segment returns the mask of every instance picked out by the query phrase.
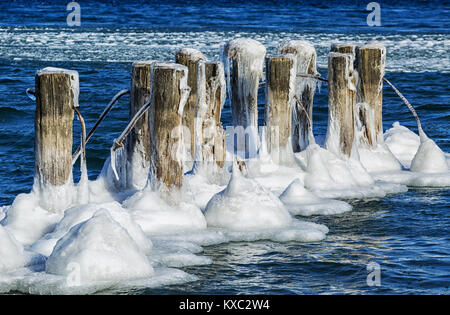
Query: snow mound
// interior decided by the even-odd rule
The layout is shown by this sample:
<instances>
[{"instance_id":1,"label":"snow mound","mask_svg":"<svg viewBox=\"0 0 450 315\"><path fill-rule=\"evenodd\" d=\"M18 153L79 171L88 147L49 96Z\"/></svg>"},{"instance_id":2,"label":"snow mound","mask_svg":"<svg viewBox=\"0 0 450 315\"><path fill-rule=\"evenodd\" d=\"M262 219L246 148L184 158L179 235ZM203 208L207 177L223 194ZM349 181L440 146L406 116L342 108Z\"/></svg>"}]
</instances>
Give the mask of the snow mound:
<instances>
[{"instance_id":1,"label":"snow mound","mask_svg":"<svg viewBox=\"0 0 450 315\"><path fill-rule=\"evenodd\" d=\"M399 124L399 122L395 122L392 127L384 133L384 142L389 149L405 168L410 168L410 164L416 153L418 149L420 144L420 140L419 136L410 130L406 127Z\"/></svg>"},{"instance_id":2,"label":"snow mound","mask_svg":"<svg viewBox=\"0 0 450 315\"><path fill-rule=\"evenodd\" d=\"M418 149L411 163L410 170L414 172L431 173L439 173L448 172L449 170L445 156L442 150L438 147L434 141L425 136L423 140L422 138Z\"/></svg>"},{"instance_id":3,"label":"snow mound","mask_svg":"<svg viewBox=\"0 0 450 315\"><path fill-rule=\"evenodd\" d=\"M186 196L162 196L160 192L154 191L149 187L147 189L137 192L123 203L124 207L129 210L133 219L143 230L146 234L155 235L171 234L206 229L207 224L204 216L199 207L192 202L185 201ZM176 195L178 192L174 192Z\"/></svg>"},{"instance_id":4,"label":"snow mound","mask_svg":"<svg viewBox=\"0 0 450 315\"><path fill-rule=\"evenodd\" d=\"M29 245L36 241L48 233L52 231L56 223L61 219L62 215L61 213L53 213L44 209L39 206L39 197L33 191L27 194L23 193L18 195L11 206L7 209L5 218L3 219L2 224L7 227L10 232L14 235L15 239L23 245Z\"/></svg>"},{"instance_id":5,"label":"snow mound","mask_svg":"<svg viewBox=\"0 0 450 315\"><path fill-rule=\"evenodd\" d=\"M32 245L31 249L45 256L49 256L51 253L57 241L67 233L74 226L91 218L97 211L102 210L107 211L114 221L120 224L144 253L149 253L152 247L152 243L145 235L141 228L132 219L131 215L116 202L107 202L109 203L97 204L91 204L75 206L66 210L62 219L56 226L53 232L48 234L43 238Z\"/></svg>"},{"instance_id":6,"label":"snow mound","mask_svg":"<svg viewBox=\"0 0 450 315\"><path fill-rule=\"evenodd\" d=\"M279 199L272 193L260 185L256 181L243 177L235 167L233 167L233 172L227 187L224 190L213 196L206 206L205 215L208 226L226 228L232 230L239 230L243 231L286 227L291 224L292 218Z\"/></svg>"},{"instance_id":7,"label":"snow mound","mask_svg":"<svg viewBox=\"0 0 450 315\"><path fill-rule=\"evenodd\" d=\"M304 178L305 188L311 190L320 197L325 198L347 198L351 199L380 198L392 193L398 193L407 191L407 187L402 185L383 182L379 183L370 175L357 158L341 158L330 151L321 147L316 144L311 144L303 151L295 155L298 159L306 173Z\"/></svg>"},{"instance_id":8,"label":"snow mound","mask_svg":"<svg viewBox=\"0 0 450 315\"><path fill-rule=\"evenodd\" d=\"M68 281L72 280L74 285L99 281L114 281L150 277L153 273L153 269L146 256L127 231L104 210L96 211L92 218L72 227L68 233L58 241L52 253L48 258L45 271L50 274L66 276Z\"/></svg>"},{"instance_id":9,"label":"snow mound","mask_svg":"<svg viewBox=\"0 0 450 315\"><path fill-rule=\"evenodd\" d=\"M13 236L0 224L0 272L8 271L14 269L20 268L24 265L26 260L24 254L24 250L21 244L17 242Z\"/></svg>"},{"instance_id":10,"label":"snow mound","mask_svg":"<svg viewBox=\"0 0 450 315\"><path fill-rule=\"evenodd\" d=\"M280 199L285 205L291 214L296 215L308 216L315 215L327 215L338 214L351 211L352 207L351 205L343 201L325 198L321 198L306 189L300 179L297 179L292 182L280 196Z\"/></svg>"}]
</instances>

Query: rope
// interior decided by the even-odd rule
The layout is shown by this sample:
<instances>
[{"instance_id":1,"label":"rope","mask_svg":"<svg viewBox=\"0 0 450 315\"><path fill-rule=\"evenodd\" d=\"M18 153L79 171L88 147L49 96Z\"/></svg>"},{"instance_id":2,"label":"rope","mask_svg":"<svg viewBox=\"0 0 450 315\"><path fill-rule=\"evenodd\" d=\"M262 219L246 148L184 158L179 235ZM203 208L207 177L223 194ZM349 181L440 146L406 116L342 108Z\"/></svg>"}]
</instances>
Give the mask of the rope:
<instances>
[{"instance_id":1,"label":"rope","mask_svg":"<svg viewBox=\"0 0 450 315\"><path fill-rule=\"evenodd\" d=\"M86 143L86 132L85 123L84 119L81 114L77 107L73 107L73 109L76 113L80 121L82 131L81 138L81 146L80 144L82 155L82 161L81 165L85 165L86 161L86 149L85 151Z\"/></svg>"},{"instance_id":2,"label":"rope","mask_svg":"<svg viewBox=\"0 0 450 315\"><path fill-rule=\"evenodd\" d=\"M132 129L140 118L145 114L150 107L151 103L151 101L149 101L143 105L131 120L127 126L121 134L117 139L114 139L114 143L111 151L115 151L123 146L123 142L126 137L128 134Z\"/></svg>"},{"instance_id":3,"label":"rope","mask_svg":"<svg viewBox=\"0 0 450 315\"><path fill-rule=\"evenodd\" d=\"M403 101L405 104L410 110L415 118L417 122L419 133L420 135L424 135L424 134L420 120L415 110L405 97L402 94L390 81L383 77L383 79L396 93Z\"/></svg>"},{"instance_id":4,"label":"rope","mask_svg":"<svg viewBox=\"0 0 450 315\"><path fill-rule=\"evenodd\" d=\"M309 115L309 113L308 113L300 100L297 95L294 95L294 97L298 106L304 111L307 118L309 122L309 128L311 132L312 130L312 121Z\"/></svg>"},{"instance_id":5,"label":"rope","mask_svg":"<svg viewBox=\"0 0 450 315\"><path fill-rule=\"evenodd\" d=\"M130 93L130 91L125 89L120 91L119 91L111 100L104 110L95 124L88 134L86 138L86 143L87 143L97 128L111 110L112 108L122 96ZM75 152L72 157L72 165L75 163L79 156L81 151L81 145Z\"/></svg>"},{"instance_id":6,"label":"rope","mask_svg":"<svg viewBox=\"0 0 450 315\"><path fill-rule=\"evenodd\" d=\"M324 82L328 82L328 80L317 75L307 74L297 74L297 77L310 78L318 80Z\"/></svg>"}]
</instances>

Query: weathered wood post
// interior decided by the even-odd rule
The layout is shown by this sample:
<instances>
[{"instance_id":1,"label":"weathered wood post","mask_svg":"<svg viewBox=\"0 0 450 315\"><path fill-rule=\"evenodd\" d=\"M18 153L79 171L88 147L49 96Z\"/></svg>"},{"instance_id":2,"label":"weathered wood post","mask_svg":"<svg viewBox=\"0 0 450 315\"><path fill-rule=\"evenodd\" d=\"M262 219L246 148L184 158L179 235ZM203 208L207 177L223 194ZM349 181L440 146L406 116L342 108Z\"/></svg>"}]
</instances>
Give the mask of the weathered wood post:
<instances>
[{"instance_id":1,"label":"weathered wood post","mask_svg":"<svg viewBox=\"0 0 450 315\"><path fill-rule=\"evenodd\" d=\"M74 112L73 107L78 106L79 82L77 71L50 67L37 71L35 79L36 108L35 117L35 141L34 150L35 172L35 187L41 195L40 201L42 206L53 211L61 210L71 204L72 192L70 188L73 183L72 174L72 152L73 136L72 132Z\"/></svg>"},{"instance_id":2,"label":"weathered wood post","mask_svg":"<svg viewBox=\"0 0 450 315\"><path fill-rule=\"evenodd\" d=\"M360 106L358 114L361 123L364 130L362 141L370 147L383 142L382 111L382 95L383 79L385 71L386 51L385 47L381 43L373 42L356 48L356 68L358 72L357 99L358 104L366 103L366 106Z\"/></svg>"},{"instance_id":3,"label":"weathered wood post","mask_svg":"<svg viewBox=\"0 0 450 315\"><path fill-rule=\"evenodd\" d=\"M291 128L295 91L297 68L297 60L295 56L291 54L289 55L270 55L266 57L266 96L265 117L266 123L267 149L272 158L275 163L282 163L284 164L293 162L293 151L291 141Z\"/></svg>"},{"instance_id":4,"label":"weathered wood post","mask_svg":"<svg viewBox=\"0 0 450 315\"><path fill-rule=\"evenodd\" d=\"M333 43L331 46L331 52L335 52L342 53L350 54L354 56L355 56L356 44L352 42L342 42L340 43Z\"/></svg>"},{"instance_id":5,"label":"weathered wood post","mask_svg":"<svg viewBox=\"0 0 450 315\"><path fill-rule=\"evenodd\" d=\"M255 152L258 145L257 131L258 123L258 93L259 83L263 73L264 59L266 52L265 46L255 40L246 38L238 38L230 41L224 47L224 56L226 60L225 64L228 69L227 73L231 75L232 97L231 101L233 126L245 129L245 133L249 137L247 141L241 139L236 142L245 143L245 148L237 148L238 151L245 151L247 155ZM229 72L230 58L232 61L232 73Z\"/></svg>"},{"instance_id":6,"label":"weathered wood post","mask_svg":"<svg viewBox=\"0 0 450 315\"><path fill-rule=\"evenodd\" d=\"M149 121L149 115L147 111L138 121L130 133L126 141L127 157L126 173L127 188L136 189L141 189L145 186L147 181L150 163L150 144ZM150 99L151 91L151 66L156 61L141 61L133 63L132 67L131 80L130 97L129 118L132 119L142 106L146 104Z\"/></svg>"},{"instance_id":7,"label":"weathered wood post","mask_svg":"<svg viewBox=\"0 0 450 315\"><path fill-rule=\"evenodd\" d=\"M198 63L201 61L206 61L207 59L201 52L195 49L189 48L184 48L176 51L176 63L186 66L188 69L188 85L191 89L190 95L184 109L183 116L183 125L189 129L190 135L190 139L186 139L187 135L184 136L186 141L190 140L190 148L187 148L188 153L190 153L192 158L190 162L185 164L190 168L195 157L195 113L197 102L197 96L198 92L197 85L197 73Z\"/></svg>"},{"instance_id":8,"label":"weathered wood post","mask_svg":"<svg viewBox=\"0 0 450 315\"><path fill-rule=\"evenodd\" d=\"M182 187L183 177L183 172L184 144L182 128L182 123L183 111L189 95L190 89L187 84L188 68L182 65L173 63L154 63L151 78L152 84L151 103L149 118L150 142L150 183L154 189L166 190L173 187L178 188Z\"/></svg>"},{"instance_id":9,"label":"weathered wood post","mask_svg":"<svg viewBox=\"0 0 450 315\"><path fill-rule=\"evenodd\" d=\"M355 116L356 94L355 80L353 72L353 55L334 52L328 54L328 82L329 104L329 116L326 143L326 148L336 154L350 157L352 152L355 135Z\"/></svg>"},{"instance_id":10,"label":"weathered wood post","mask_svg":"<svg viewBox=\"0 0 450 315\"><path fill-rule=\"evenodd\" d=\"M311 129L310 122L312 122L313 106L313 102L316 86L316 80L302 77L297 77L296 88L296 94L303 106L305 110L296 105L293 107L292 122L292 146L294 152L299 152L305 149L309 144L308 136ZM297 59L297 74L303 74L318 75L316 61L316 52L314 46L310 43L306 41L294 40L290 40L282 43L278 49L278 53L283 54L294 54Z\"/></svg>"},{"instance_id":11,"label":"weathered wood post","mask_svg":"<svg viewBox=\"0 0 450 315\"><path fill-rule=\"evenodd\" d=\"M225 136L225 132L220 121L221 117L221 113L226 97L226 87L224 69L222 62L209 62L201 61L198 65L198 79L197 83L198 91L198 97L196 115L196 163L211 165L215 163L220 169L224 166L226 151Z\"/></svg>"}]
</instances>

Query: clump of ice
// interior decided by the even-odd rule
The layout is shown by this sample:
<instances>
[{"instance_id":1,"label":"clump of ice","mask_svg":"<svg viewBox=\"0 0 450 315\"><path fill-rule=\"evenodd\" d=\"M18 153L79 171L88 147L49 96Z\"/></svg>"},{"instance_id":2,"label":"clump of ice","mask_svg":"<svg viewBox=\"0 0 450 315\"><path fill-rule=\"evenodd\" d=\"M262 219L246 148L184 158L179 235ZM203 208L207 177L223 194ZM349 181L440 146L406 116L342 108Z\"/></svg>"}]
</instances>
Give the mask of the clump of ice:
<instances>
[{"instance_id":1,"label":"clump of ice","mask_svg":"<svg viewBox=\"0 0 450 315\"><path fill-rule=\"evenodd\" d=\"M401 170L402 166L401 164L390 150L389 148L384 142L381 135L376 134L374 129L375 121L373 108L366 103L357 103L357 113L363 111L367 116L367 124L360 120L359 114L355 115L356 119L356 135L359 157L362 164L368 172L374 172L394 170ZM373 143L369 144L367 140L366 134L368 134Z\"/></svg>"},{"instance_id":2,"label":"clump of ice","mask_svg":"<svg viewBox=\"0 0 450 315\"><path fill-rule=\"evenodd\" d=\"M192 202L186 202L192 200L184 200L188 197L181 191L172 191L169 195L165 195L148 187L141 191L137 192L123 203L124 207L128 209L136 223L140 225L143 230L146 234L154 235L180 233L189 231L193 231L206 228L206 221L199 207Z\"/></svg>"},{"instance_id":3,"label":"clump of ice","mask_svg":"<svg viewBox=\"0 0 450 315\"><path fill-rule=\"evenodd\" d=\"M46 256L50 255L57 241L67 233L73 227L78 224L91 218L96 212L101 210L105 211L118 223L125 229L133 240L144 253L149 253L152 247L152 243L144 234L140 226L135 223L129 213L117 202L108 202L106 203L96 204L94 203L72 207L66 210L62 219L58 222L53 231L32 245L31 247L34 251Z\"/></svg>"},{"instance_id":4,"label":"clump of ice","mask_svg":"<svg viewBox=\"0 0 450 315\"><path fill-rule=\"evenodd\" d=\"M366 198L383 197L390 193L396 193L408 191L405 186L396 184L390 184L386 182L380 183L376 182L363 166L359 160L358 156L349 158L341 157L328 150L321 147L315 144L310 144L306 150L296 154L298 159L306 173L304 180L305 187L311 190L320 197L333 198Z\"/></svg>"},{"instance_id":5,"label":"clump of ice","mask_svg":"<svg viewBox=\"0 0 450 315\"><path fill-rule=\"evenodd\" d=\"M27 194L23 193L18 195L11 206L7 210L6 215L2 222L3 225L7 227L17 240L24 245L29 245L36 241L52 230L56 224L62 217L62 213L53 213L46 210L39 206L39 198L33 191Z\"/></svg>"},{"instance_id":6,"label":"clump of ice","mask_svg":"<svg viewBox=\"0 0 450 315\"><path fill-rule=\"evenodd\" d=\"M397 122L395 122L392 128L387 131L384 135L385 142L391 151L403 165L405 170L401 171L390 171L378 172L373 175L376 179L415 187L446 187L450 186L450 174L449 165L445 153L430 139L421 131L421 136L419 136Z\"/></svg>"},{"instance_id":7,"label":"clump of ice","mask_svg":"<svg viewBox=\"0 0 450 315\"><path fill-rule=\"evenodd\" d=\"M233 69L233 75L238 75L239 85L238 83L239 90L232 93L238 93L238 98L240 103L239 108L243 108L246 110L242 118L240 113L232 112L233 125L246 127L251 126L256 128L258 126L257 105L257 97L259 82L263 72L264 60L266 52L265 46L255 40L248 38L236 38L228 42L224 47L223 55L226 59L224 63L227 67L227 73L229 74L230 59L235 59L238 65L238 69Z\"/></svg>"},{"instance_id":8,"label":"clump of ice","mask_svg":"<svg viewBox=\"0 0 450 315\"><path fill-rule=\"evenodd\" d=\"M441 173L449 171L448 165L444 154L442 150L436 145L436 143L425 135L421 137L420 144L416 154L411 162L410 170L414 172L433 173Z\"/></svg>"},{"instance_id":9,"label":"clump of ice","mask_svg":"<svg viewBox=\"0 0 450 315\"><path fill-rule=\"evenodd\" d=\"M279 228L289 226L292 220L290 215L278 198L256 182L241 175L240 171L233 167L233 172L229 184L224 190L212 197L206 206L205 215L208 226L225 228L233 230L244 230L267 229Z\"/></svg>"},{"instance_id":10,"label":"clump of ice","mask_svg":"<svg viewBox=\"0 0 450 315\"><path fill-rule=\"evenodd\" d=\"M280 199L285 205L291 214L296 215L308 216L315 215L327 215L338 214L351 211L352 207L351 205L343 201L325 198L321 198L306 189L300 179L297 179L292 182L280 196Z\"/></svg>"},{"instance_id":11,"label":"clump of ice","mask_svg":"<svg viewBox=\"0 0 450 315\"><path fill-rule=\"evenodd\" d=\"M410 164L416 153L420 144L420 140L419 136L410 130L406 127L399 124L399 122L394 122L391 128L384 133L384 141L388 148L392 152L405 168L410 168Z\"/></svg>"},{"instance_id":12,"label":"clump of ice","mask_svg":"<svg viewBox=\"0 0 450 315\"><path fill-rule=\"evenodd\" d=\"M145 254L139 247L127 231L105 211L100 210L91 218L75 226L63 237L58 241L53 251L46 261L46 272L52 274L75 277L72 281L80 281L74 285L95 281L114 281L128 279L143 278L150 277L153 273L153 269Z\"/></svg>"},{"instance_id":13,"label":"clump of ice","mask_svg":"<svg viewBox=\"0 0 450 315\"><path fill-rule=\"evenodd\" d=\"M0 272L4 272L10 270L19 268L24 265L26 260L24 255L24 251L23 247L1 224L0 227Z\"/></svg>"}]
</instances>

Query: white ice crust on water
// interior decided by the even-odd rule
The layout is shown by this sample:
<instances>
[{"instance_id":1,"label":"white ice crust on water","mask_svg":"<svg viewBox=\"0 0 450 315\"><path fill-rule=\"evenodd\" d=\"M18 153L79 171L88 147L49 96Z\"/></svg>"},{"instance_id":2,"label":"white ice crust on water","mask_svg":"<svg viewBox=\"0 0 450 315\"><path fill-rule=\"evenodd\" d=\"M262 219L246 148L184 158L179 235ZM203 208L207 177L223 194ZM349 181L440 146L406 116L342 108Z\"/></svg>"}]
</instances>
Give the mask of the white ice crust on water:
<instances>
[{"instance_id":1,"label":"white ice crust on water","mask_svg":"<svg viewBox=\"0 0 450 315\"><path fill-rule=\"evenodd\" d=\"M346 202L342 201L319 197L312 192L306 189L300 179L297 179L292 182L280 196L280 199L285 205L291 214L296 215L308 216L315 215L326 215L339 214L350 211L352 210L352 206Z\"/></svg>"},{"instance_id":2,"label":"white ice crust on water","mask_svg":"<svg viewBox=\"0 0 450 315\"><path fill-rule=\"evenodd\" d=\"M175 192L170 197L162 196L159 192L148 187L138 192L128 199L123 203L124 207L128 209L134 219L141 227L146 234L153 235L179 233L206 229L206 221L199 207L191 202L183 199L179 196L174 196L177 194L183 195L183 192Z\"/></svg>"},{"instance_id":3,"label":"white ice crust on water","mask_svg":"<svg viewBox=\"0 0 450 315\"><path fill-rule=\"evenodd\" d=\"M268 239L276 241L288 241L293 240L306 242L317 241L324 239L329 230L323 225L302 221L292 218L288 211L284 206L277 196L254 180L244 177L234 164L232 175L226 188L212 197L208 203L205 210L205 216L209 227L218 228L220 233L227 239L233 241L252 241L262 239Z\"/></svg>"},{"instance_id":4,"label":"white ice crust on water","mask_svg":"<svg viewBox=\"0 0 450 315\"><path fill-rule=\"evenodd\" d=\"M0 224L0 273L8 270L15 269L22 267L25 263L26 259L25 259L23 246L19 243L9 231Z\"/></svg>"},{"instance_id":5,"label":"white ice crust on water","mask_svg":"<svg viewBox=\"0 0 450 315\"><path fill-rule=\"evenodd\" d=\"M448 172L449 170L445 156L442 150L438 147L434 141L429 138L425 136L421 138L421 142L417 151L411 163L410 170L414 172L433 173L441 173Z\"/></svg>"},{"instance_id":6,"label":"white ice crust on water","mask_svg":"<svg viewBox=\"0 0 450 315\"><path fill-rule=\"evenodd\" d=\"M68 233L59 240L46 262L46 272L52 274L68 276L73 272L79 272L78 276L81 283L96 281L114 281L127 279L143 278L150 277L153 273L153 269L145 254L134 241L127 231L109 215L108 211L100 210L93 215L93 217L76 225L70 229ZM73 266L73 270L69 266Z\"/></svg>"},{"instance_id":7,"label":"white ice crust on water","mask_svg":"<svg viewBox=\"0 0 450 315\"><path fill-rule=\"evenodd\" d=\"M233 230L250 230L280 228L289 226L292 220L290 214L284 207L280 200L272 193L253 180L246 178L233 166L233 172L229 183L224 190L214 196L208 203L206 207L205 214L206 219L209 226L225 228Z\"/></svg>"},{"instance_id":8,"label":"white ice crust on water","mask_svg":"<svg viewBox=\"0 0 450 315\"><path fill-rule=\"evenodd\" d=\"M33 244L31 247L34 251L39 253L45 256L49 256L53 250L54 246L59 239L69 232L70 229L76 225L91 218L98 211L102 210L108 213L112 219L121 225L144 253L149 253L152 247L152 243L145 235L140 226L135 223L129 212L124 209L118 202L111 202L99 204L94 203L76 206L70 208L65 211L64 216L57 224L52 232Z\"/></svg>"},{"instance_id":9,"label":"white ice crust on water","mask_svg":"<svg viewBox=\"0 0 450 315\"><path fill-rule=\"evenodd\" d=\"M374 172L373 175L375 179L416 187L450 187L450 171L448 154L445 154L436 144L423 133L421 137L395 121L392 128L386 131L384 135L384 139L386 144L403 166L403 170L397 171L384 171Z\"/></svg>"},{"instance_id":10,"label":"white ice crust on water","mask_svg":"<svg viewBox=\"0 0 450 315\"><path fill-rule=\"evenodd\" d=\"M406 127L399 124L399 122L395 122L392 127L384 133L384 141L388 148L392 152L405 168L410 168L410 164L416 153L420 144L420 139L418 135L410 130Z\"/></svg>"},{"instance_id":11,"label":"white ice crust on water","mask_svg":"<svg viewBox=\"0 0 450 315\"><path fill-rule=\"evenodd\" d=\"M360 199L371 198L380 198L392 193L398 193L407 191L406 186L384 182L377 182L367 171L361 163L358 156L349 158L339 156L315 144L308 146L306 150L295 154L306 173L304 180L305 187L315 193L320 197L327 198L356 198Z\"/></svg>"},{"instance_id":12,"label":"white ice crust on water","mask_svg":"<svg viewBox=\"0 0 450 315\"><path fill-rule=\"evenodd\" d=\"M402 169L402 164L394 155L390 150L388 146L384 143L382 134L376 135L373 126L375 126L374 111L370 105L366 103L357 103L357 112L359 112L362 107L368 116L368 126L365 126L360 120L358 115L356 115L356 133L355 133L359 156L361 163L368 172L389 171L389 170L398 171ZM370 145L368 144L365 136L365 132L369 132L374 142ZM369 126L371 130L365 130Z\"/></svg>"}]
</instances>

